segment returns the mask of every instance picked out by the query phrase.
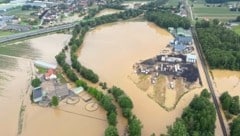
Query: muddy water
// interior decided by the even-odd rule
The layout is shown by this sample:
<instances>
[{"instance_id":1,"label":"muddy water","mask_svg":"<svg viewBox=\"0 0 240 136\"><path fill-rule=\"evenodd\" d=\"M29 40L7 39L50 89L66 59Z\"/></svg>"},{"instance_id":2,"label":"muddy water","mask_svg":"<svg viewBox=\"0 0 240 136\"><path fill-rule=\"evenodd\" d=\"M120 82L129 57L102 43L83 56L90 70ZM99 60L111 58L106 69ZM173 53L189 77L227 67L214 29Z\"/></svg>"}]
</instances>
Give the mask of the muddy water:
<instances>
[{"instance_id":1,"label":"muddy water","mask_svg":"<svg viewBox=\"0 0 240 136\"><path fill-rule=\"evenodd\" d=\"M227 91L232 95L240 95L240 72L238 71L221 70L212 70L213 78L214 78L214 82L218 92L219 92L219 94L223 93L223 92Z\"/></svg>"},{"instance_id":2,"label":"muddy water","mask_svg":"<svg viewBox=\"0 0 240 136\"><path fill-rule=\"evenodd\" d=\"M50 63L56 63L55 58L55 57L64 46L67 45L71 37L71 35L61 34L50 34L52 35L48 35L32 39L28 41L32 48L33 48L39 52L40 52L39 58L37 59L41 59Z\"/></svg>"},{"instance_id":3,"label":"muddy water","mask_svg":"<svg viewBox=\"0 0 240 136\"><path fill-rule=\"evenodd\" d=\"M101 11L96 15L96 17L100 17L100 16L112 14L120 12L122 10L110 9L105 9Z\"/></svg>"},{"instance_id":4,"label":"muddy water","mask_svg":"<svg viewBox=\"0 0 240 136\"><path fill-rule=\"evenodd\" d=\"M12 136L17 135L18 129L18 125L19 113L24 94L25 94L27 89L25 88L28 88L31 69L29 61L24 59L15 59L7 57L2 57L0 58L4 58L6 60L15 60L11 62L8 63L15 63L10 66L15 66L15 68L8 68L10 67L5 68L1 67L0 72L2 77L3 77L0 81L0 86L2 89L0 97L0 109L5 109L0 111L0 125L1 126L0 133L1 136ZM1 65L5 65L5 62L2 62Z\"/></svg>"},{"instance_id":5,"label":"muddy water","mask_svg":"<svg viewBox=\"0 0 240 136\"><path fill-rule=\"evenodd\" d=\"M19 122L19 116L22 103L26 106L25 110L23 112L23 120L22 131L22 136L29 136L56 135L63 136L68 135L76 136L82 133L91 136L103 135L105 129L107 125L105 112L100 108L95 112L90 113L84 110L86 103L79 103L79 105L67 105L61 104L61 110L55 110L41 107L31 104L29 94L30 92L29 87L31 80L31 76L33 71L32 66L32 60L39 58L52 63L56 63L54 58L68 42L71 36L72 35L56 34L53 34L44 36L21 42L16 43L9 45L1 45L0 48L0 109L5 109L0 111L0 127L1 125L0 134L2 136L13 136L17 134L20 127ZM88 130L95 127L94 131ZM88 115L91 117L86 117L83 115ZM94 117L98 119L90 118Z\"/></svg>"},{"instance_id":6,"label":"muddy water","mask_svg":"<svg viewBox=\"0 0 240 136\"><path fill-rule=\"evenodd\" d=\"M140 90L131 80L129 76L133 71L132 67L134 63L147 58L150 58L158 54L173 38L168 32L162 29L151 23L145 22L120 22L118 23L105 25L98 27L87 34L85 39L81 50L79 54L79 59L82 64L92 69L99 74L101 81L106 81L109 86L114 85L118 86L125 90L128 95L130 96L134 103L134 107L133 112L139 117L142 122L144 127L142 134L144 136L150 135L154 132L158 135L161 133L166 133L166 126L172 124L175 120L175 118L180 116L184 107L190 102L196 92L197 93L202 89L197 89L185 95L179 103L176 109L170 112L167 112L163 109L155 102L148 97L146 93Z\"/></svg>"}]
</instances>

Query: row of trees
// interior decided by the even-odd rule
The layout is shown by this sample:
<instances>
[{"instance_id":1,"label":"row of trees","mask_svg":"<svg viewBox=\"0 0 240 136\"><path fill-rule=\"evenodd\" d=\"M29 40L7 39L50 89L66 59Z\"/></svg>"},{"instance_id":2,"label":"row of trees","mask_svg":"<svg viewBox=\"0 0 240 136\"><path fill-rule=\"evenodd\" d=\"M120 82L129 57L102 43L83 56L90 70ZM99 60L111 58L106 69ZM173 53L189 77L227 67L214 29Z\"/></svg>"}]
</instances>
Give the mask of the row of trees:
<instances>
[{"instance_id":1,"label":"row of trees","mask_svg":"<svg viewBox=\"0 0 240 136\"><path fill-rule=\"evenodd\" d=\"M220 101L222 106L222 109L229 113L234 114L232 115L236 115L240 114L240 105L239 96L233 96L235 97L230 96L228 92L224 92L220 97Z\"/></svg>"},{"instance_id":2,"label":"row of trees","mask_svg":"<svg viewBox=\"0 0 240 136\"><path fill-rule=\"evenodd\" d=\"M210 100L210 94L207 89L205 89L201 92L201 96L195 96L187 108L185 108L181 117L181 119L177 119L175 123L172 126L168 127L168 135L173 136L179 136L177 135L186 136L192 135L195 136L214 136L215 125L216 117L216 112L213 104Z\"/></svg>"},{"instance_id":3,"label":"row of trees","mask_svg":"<svg viewBox=\"0 0 240 136\"><path fill-rule=\"evenodd\" d=\"M153 22L159 26L166 28L171 27L177 28L178 27L182 27L186 29L189 29L191 25L190 20L185 17L181 17L177 15L167 12L155 11L148 11L150 12L146 12L145 17L147 20Z\"/></svg>"},{"instance_id":4,"label":"row of trees","mask_svg":"<svg viewBox=\"0 0 240 136\"><path fill-rule=\"evenodd\" d=\"M221 25L217 24L213 22L203 21L202 21L197 24L196 23L198 38L200 43L207 60L210 67L212 68L225 69L236 70L240 70L240 36L231 30L228 29Z\"/></svg>"},{"instance_id":5,"label":"row of trees","mask_svg":"<svg viewBox=\"0 0 240 136\"><path fill-rule=\"evenodd\" d=\"M69 79L74 82L77 86L81 86L90 94L95 97L98 102L99 100L100 105L107 111L107 118L109 125L109 126L105 131L105 136L118 136L118 133L116 128L117 120L116 121L117 114L115 105L112 102L111 97L107 96L109 95L105 95L100 91L99 91L96 89L88 86L86 82L82 80L78 79L78 78L75 73L67 63L65 62L66 56L64 52L65 51L62 51L55 57L58 63L63 69ZM70 71L71 71L72 75L67 73Z\"/></svg>"},{"instance_id":6,"label":"row of trees","mask_svg":"<svg viewBox=\"0 0 240 136\"><path fill-rule=\"evenodd\" d=\"M116 102L118 103L122 110L122 114L128 121L128 132L130 136L141 136L141 130L142 126L140 120L136 118L136 116L132 114L133 103L132 102L130 98L125 94L123 90L115 86L110 89L109 90L109 91L113 96Z\"/></svg>"},{"instance_id":7,"label":"row of trees","mask_svg":"<svg viewBox=\"0 0 240 136\"><path fill-rule=\"evenodd\" d=\"M81 76L85 78L94 83L98 82L98 77L93 71L88 69L81 65L79 61L76 59L78 58L76 54L77 49L80 47L83 41L85 35L89 28L99 25L112 22L117 21L120 19L127 19L138 16L143 12L139 10L126 10L128 11L121 12L117 14L107 15L95 18L90 18L86 20L81 21L79 25L75 26L75 27L72 33L72 37L69 43L69 45L71 48L71 54L72 68L76 69L76 71L80 73ZM118 136L118 133L116 127L117 122L116 118L117 114L115 105L112 103L111 98L110 96L104 94L100 91L95 88L89 87L88 87L87 83L82 80L78 79L77 79L73 81L75 82L77 86L82 86L89 94L93 95L100 104L107 112L107 117L109 125L109 126L105 131L105 136ZM118 101L120 106L124 107L123 114L124 116L128 117L129 125L128 127L130 136L140 136L141 134L141 122L134 116L132 114L131 110L133 107L132 100L131 102L130 98L125 95L118 99ZM64 56L61 54L56 56L56 58L60 66L64 66L65 64L65 60L66 56Z\"/></svg>"}]
</instances>

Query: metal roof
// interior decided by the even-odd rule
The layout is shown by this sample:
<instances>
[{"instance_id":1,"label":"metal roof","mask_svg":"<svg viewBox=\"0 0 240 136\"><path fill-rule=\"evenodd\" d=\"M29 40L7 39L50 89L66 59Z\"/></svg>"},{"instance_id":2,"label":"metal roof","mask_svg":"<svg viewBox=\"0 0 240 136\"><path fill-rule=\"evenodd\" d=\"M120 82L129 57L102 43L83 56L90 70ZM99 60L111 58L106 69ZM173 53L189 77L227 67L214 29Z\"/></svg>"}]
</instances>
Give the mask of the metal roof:
<instances>
[{"instance_id":1,"label":"metal roof","mask_svg":"<svg viewBox=\"0 0 240 136\"><path fill-rule=\"evenodd\" d=\"M34 88L33 91L33 99L35 99L39 98L43 96L42 89L41 87L36 87L38 88Z\"/></svg>"}]
</instances>

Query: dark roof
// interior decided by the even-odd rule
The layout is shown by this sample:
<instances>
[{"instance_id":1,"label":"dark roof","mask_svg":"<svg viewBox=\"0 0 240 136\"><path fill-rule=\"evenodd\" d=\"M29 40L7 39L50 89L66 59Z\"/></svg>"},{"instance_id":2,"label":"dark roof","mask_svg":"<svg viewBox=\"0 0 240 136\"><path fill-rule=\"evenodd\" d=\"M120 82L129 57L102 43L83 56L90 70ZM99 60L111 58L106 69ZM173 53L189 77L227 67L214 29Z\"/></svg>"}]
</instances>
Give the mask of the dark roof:
<instances>
[{"instance_id":1,"label":"dark roof","mask_svg":"<svg viewBox=\"0 0 240 136\"><path fill-rule=\"evenodd\" d=\"M188 37L178 36L176 37L176 41L180 42L178 43L183 43L183 44L192 42L192 37Z\"/></svg>"},{"instance_id":2,"label":"dark roof","mask_svg":"<svg viewBox=\"0 0 240 136\"><path fill-rule=\"evenodd\" d=\"M43 93L42 92L42 88L40 87L36 87L38 88L34 88L33 91L33 99L35 99L41 97L42 97Z\"/></svg>"},{"instance_id":3,"label":"dark roof","mask_svg":"<svg viewBox=\"0 0 240 136\"><path fill-rule=\"evenodd\" d=\"M178 44L174 46L174 51L183 51L186 47L186 46L182 44Z\"/></svg>"}]
</instances>

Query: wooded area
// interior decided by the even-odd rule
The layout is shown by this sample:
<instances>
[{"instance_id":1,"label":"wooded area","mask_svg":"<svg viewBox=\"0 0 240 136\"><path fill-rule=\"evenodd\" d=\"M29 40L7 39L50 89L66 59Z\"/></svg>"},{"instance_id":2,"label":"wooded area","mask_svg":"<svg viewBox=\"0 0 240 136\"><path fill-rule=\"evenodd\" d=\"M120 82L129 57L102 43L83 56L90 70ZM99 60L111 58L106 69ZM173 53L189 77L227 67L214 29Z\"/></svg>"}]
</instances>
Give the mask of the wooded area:
<instances>
[{"instance_id":1,"label":"wooded area","mask_svg":"<svg viewBox=\"0 0 240 136\"><path fill-rule=\"evenodd\" d=\"M201 21L196 24L196 28L198 36L198 38L206 58L210 67L213 69L215 68L220 69L240 70L240 44L239 39L240 41L240 36L231 30L226 28L225 27L221 25L215 24L212 22L205 21Z\"/></svg>"}]
</instances>

